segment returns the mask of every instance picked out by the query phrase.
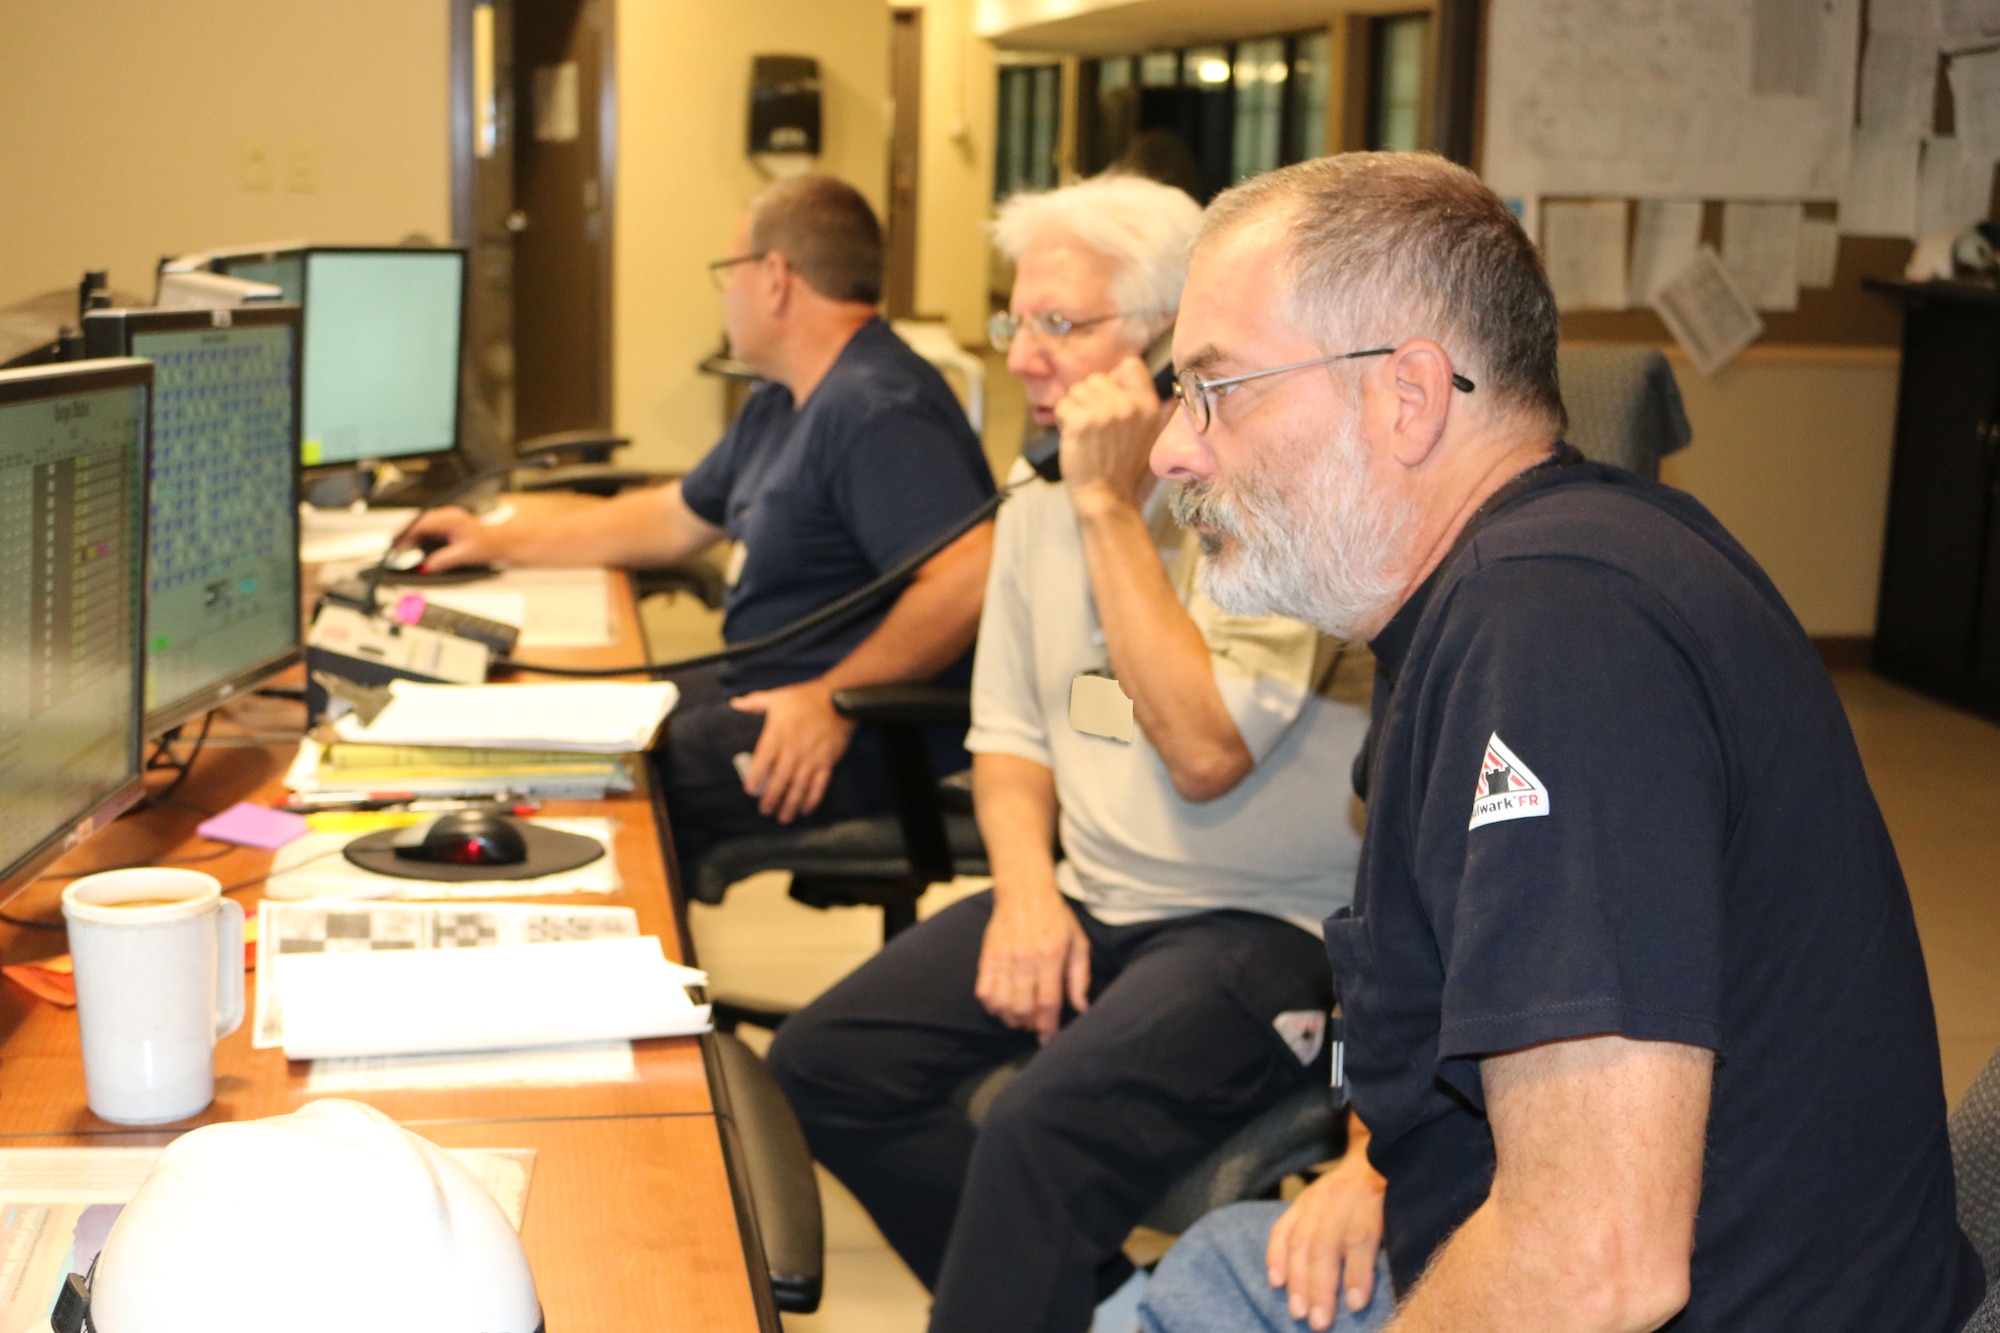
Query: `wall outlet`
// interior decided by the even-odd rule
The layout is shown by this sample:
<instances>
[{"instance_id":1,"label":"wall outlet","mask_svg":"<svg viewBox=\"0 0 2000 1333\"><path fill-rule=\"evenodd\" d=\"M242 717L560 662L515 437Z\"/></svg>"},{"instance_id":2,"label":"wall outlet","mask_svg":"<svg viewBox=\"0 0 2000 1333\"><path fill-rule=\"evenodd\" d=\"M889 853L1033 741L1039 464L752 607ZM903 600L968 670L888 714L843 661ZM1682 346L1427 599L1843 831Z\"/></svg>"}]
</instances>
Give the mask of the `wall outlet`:
<instances>
[{"instance_id":1,"label":"wall outlet","mask_svg":"<svg viewBox=\"0 0 2000 1333\"><path fill-rule=\"evenodd\" d=\"M244 191L263 192L272 190L276 183L275 155L269 141L245 140L238 144L236 168L240 186Z\"/></svg>"},{"instance_id":2,"label":"wall outlet","mask_svg":"<svg viewBox=\"0 0 2000 1333\"><path fill-rule=\"evenodd\" d=\"M290 193L314 194L320 189L321 157L320 145L313 141L293 141L286 146L284 162L284 188Z\"/></svg>"}]
</instances>

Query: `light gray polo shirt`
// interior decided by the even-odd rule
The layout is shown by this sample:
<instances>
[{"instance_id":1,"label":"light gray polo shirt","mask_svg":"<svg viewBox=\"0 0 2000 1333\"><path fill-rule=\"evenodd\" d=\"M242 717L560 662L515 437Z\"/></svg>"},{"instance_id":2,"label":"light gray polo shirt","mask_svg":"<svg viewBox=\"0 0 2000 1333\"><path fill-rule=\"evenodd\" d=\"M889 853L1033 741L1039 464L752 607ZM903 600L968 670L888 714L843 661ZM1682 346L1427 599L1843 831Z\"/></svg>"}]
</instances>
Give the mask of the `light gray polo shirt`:
<instances>
[{"instance_id":1,"label":"light gray polo shirt","mask_svg":"<svg viewBox=\"0 0 2000 1333\"><path fill-rule=\"evenodd\" d=\"M1077 731L1069 723L1071 684L1080 673L1110 669L1074 510L1063 487L1036 480L1019 489L1000 513L974 669L970 751L1016 755L1052 769L1060 808L1059 888L1108 924L1127 924L1205 910L1240 909L1276 916L1318 935L1322 918L1351 900L1360 844L1360 815L1351 790L1351 764L1365 737L1373 665L1364 646L1345 647L1294 620L1226 615L1194 587L1199 545L1172 520L1165 485L1156 486L1144 513L1171 579L1208 645L1221 694L1256 763L1242 781L1215 801L1189 802L1176 793L1162 759L1140 727L1129 744Z\"/></svg>"}]
</instances>

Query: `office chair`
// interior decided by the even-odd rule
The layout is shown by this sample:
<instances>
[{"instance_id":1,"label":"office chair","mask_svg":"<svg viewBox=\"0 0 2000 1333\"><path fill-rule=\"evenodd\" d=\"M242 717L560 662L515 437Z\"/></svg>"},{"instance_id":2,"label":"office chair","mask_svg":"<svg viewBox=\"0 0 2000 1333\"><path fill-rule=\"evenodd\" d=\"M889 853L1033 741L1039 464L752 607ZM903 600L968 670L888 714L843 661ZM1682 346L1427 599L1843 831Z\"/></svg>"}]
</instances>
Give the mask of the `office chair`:
<instances>
[{"instance_id":1,"label":"office chair","mask_svg":"<svg viewBox=\"0 0 2000 1333\"><path fill-rule=\"evenodd\" d=\"M1567 441L1589 458L1658 479L1660 458L1686 446L1692 438L1680 391L1664 354L1650 345L1581 344L1558 348L1558 374L1564 402L1570 417Z\"/></svg>"},{"instance_id":2,"label":"office chair","mask_svg":"<svg viewBox=\"0 0 2000 1333\"><path fill-rule=\"evenodd\" d=\"M2000 1051L1995 1054L1977 1076L1948 1122L1956 1185L1958 1220L1989 1275L2000 1274ZM2000 1283L1990 1280L1987 1296L1967 1324L1963 1333L2000 1333Z\"/></svg>"},{"instance_id":3,"label":"office chair","mask_svg":"<svg viewBox=\"0 0 2000 1333\"><path fill-rule=\"evenodd\" d=\"M894 807L893 814L731 839L707 853L687 890L695 901L722 904L730 886L763 871L791 871L791 897L814 908L871 905L882 909L884 943L916 922L916 902L931 885L948 882L957 876L990 874L982 841L972 815L969 774L955 774L940 783L931 762L925 731L932 726L969 727L969 692L961 687L902 684L836 690L832 702L840 715L879 731ZM716 1026L728 1032L742 1021L773 1029L788 1015L783 1008L749 999L714 997Z\"/></svg>"}]
</instances>

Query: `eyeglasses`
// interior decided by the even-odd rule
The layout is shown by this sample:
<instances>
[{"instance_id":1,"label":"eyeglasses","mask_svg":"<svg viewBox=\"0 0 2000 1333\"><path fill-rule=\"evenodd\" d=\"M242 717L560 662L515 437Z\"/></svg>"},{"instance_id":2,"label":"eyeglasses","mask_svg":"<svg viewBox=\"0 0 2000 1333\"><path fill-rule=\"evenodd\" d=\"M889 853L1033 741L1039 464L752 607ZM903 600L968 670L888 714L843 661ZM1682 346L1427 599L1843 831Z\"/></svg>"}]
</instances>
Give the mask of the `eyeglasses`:
<instances>
[{"instance_id":1,"label":"eyeglasses","mask_svg":"<svg viewBox=\"0 0 2000 1333\"><path fill-rule=\"evenodd\" d=\"M707 268L713 284L719 292L726 287L730 269L741 264L759 261L766 257L769 251L746 254L708 262Z\"/></svg>"},{"instance_id":2,"label":"eyeglasses","mask_svg":"<svg viewBox=\"0 0 2000 1333\"><path fill-rule=\"evenodd\" d=\"M1122 317L1117 312L1076 321L1054 312L1020 317L1009 311L1000 311L991 316L988 323L989 340L995 350L1003 353L1008 351L1015 337L1024 329L1046 340L1055 341L1066 337L1073 332L1102 324Z\"/></svg>"},{"instance_id":3,"label":"eyeglasses","mask_svg":"<svg viewBox=\"0 0 2000 1333\"><path fill-rule=\"evenodd\" d=\"M1177 375L1173 392L1197 433L1204 433L1211 423L1216 402L1244 382L1346 360L1392 354L1396 348L1384 347L1333 355L1215 380L1206 380L1194 371L1184 371ZM1470 393L1477 387L1469 378L1454 372L1450 382L1460 391Z\"/></svg>"}]
</instances>

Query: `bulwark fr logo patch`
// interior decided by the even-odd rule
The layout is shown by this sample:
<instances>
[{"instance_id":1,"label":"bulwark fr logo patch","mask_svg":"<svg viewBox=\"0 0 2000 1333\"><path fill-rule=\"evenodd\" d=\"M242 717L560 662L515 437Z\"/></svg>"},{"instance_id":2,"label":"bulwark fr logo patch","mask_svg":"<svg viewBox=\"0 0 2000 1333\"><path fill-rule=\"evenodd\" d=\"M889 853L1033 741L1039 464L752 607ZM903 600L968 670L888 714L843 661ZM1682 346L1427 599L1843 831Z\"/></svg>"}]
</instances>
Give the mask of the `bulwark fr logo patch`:
<instances>
[{"instance_id":1,"label":"bulwark fr logo patch","mask_svg":"<svg viewBox=\"0 0 2000 1333\"><path fill-rule=\"evenodd\" d=\"M1502 741L1495 732L1489 739L1476 788L1474 805L1468 829L1475 829L1487 824L1522 818L1546 816L1551 812L1548 790L1535 775Z\"/></svg>"}]
</instances>

